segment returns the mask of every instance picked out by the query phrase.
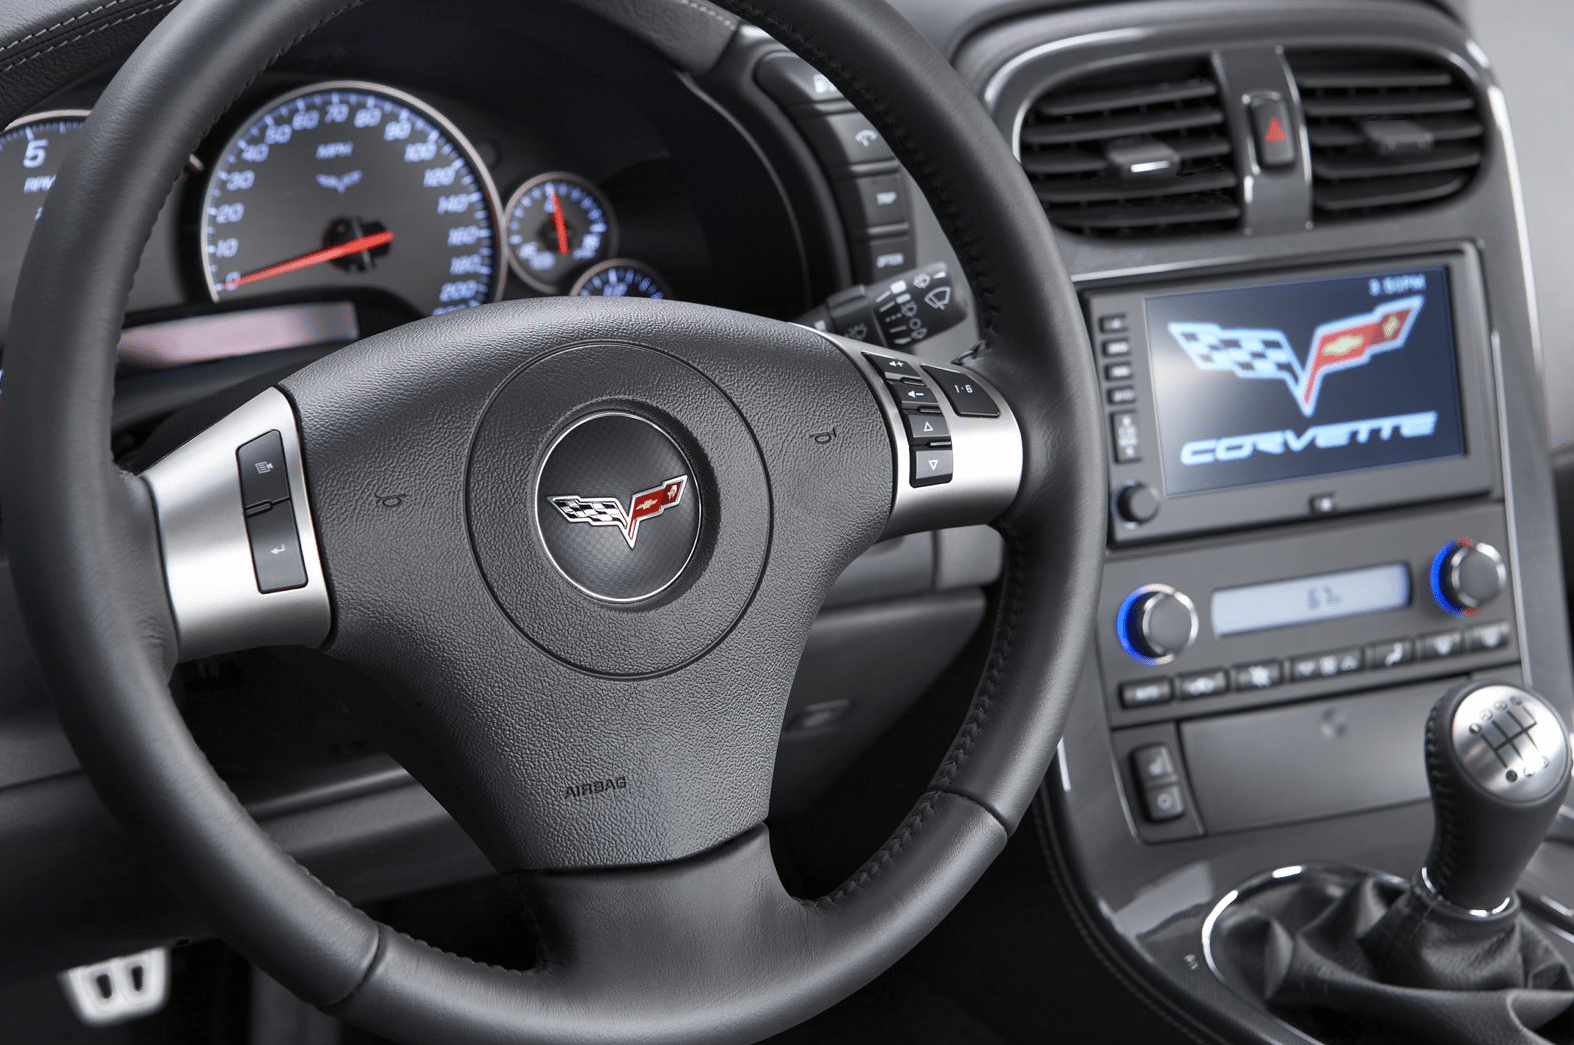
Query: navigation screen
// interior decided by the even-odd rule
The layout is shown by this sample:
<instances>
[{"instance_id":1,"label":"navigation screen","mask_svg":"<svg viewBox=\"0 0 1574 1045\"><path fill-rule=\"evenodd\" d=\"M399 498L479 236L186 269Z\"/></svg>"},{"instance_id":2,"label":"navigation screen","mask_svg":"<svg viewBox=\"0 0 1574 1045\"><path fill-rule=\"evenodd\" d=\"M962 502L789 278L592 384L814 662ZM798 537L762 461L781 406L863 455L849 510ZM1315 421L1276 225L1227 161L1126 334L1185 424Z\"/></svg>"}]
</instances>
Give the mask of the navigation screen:
<instances>
[{"instance_id":1,"label":"navigation screen","mask_svg":"<svg viewBox=\"0 0 1574 1045\"><path fill-rule=\"evenodd\" d=\"M1145 301L1165 491L1172 496L1459 456L1464 448L1446 268L1426 267L1154 296Z\"/></svg>"}]
</instances>

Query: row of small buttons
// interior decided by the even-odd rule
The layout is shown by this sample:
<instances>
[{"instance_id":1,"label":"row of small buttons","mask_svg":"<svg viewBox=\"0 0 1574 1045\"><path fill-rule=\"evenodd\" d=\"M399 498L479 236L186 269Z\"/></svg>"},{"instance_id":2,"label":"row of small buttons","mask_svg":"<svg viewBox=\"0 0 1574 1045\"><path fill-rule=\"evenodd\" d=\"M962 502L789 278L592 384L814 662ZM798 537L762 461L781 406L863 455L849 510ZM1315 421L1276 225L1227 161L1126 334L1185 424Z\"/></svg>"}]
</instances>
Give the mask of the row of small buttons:
<instances>
[{"instance_id":1,"label":"row of small buttons","mask_svg":"<svg viewBox=\"0 0 1574 1045\"><path fill-rule=\"evenodd\" d=\"M1129 383L1135 374L1129 358L1132 349L1127 318L1124 312L1099 316L1095 323L1099 355L1103 358L1102 373L1105 381L1112 383L1104 390L1108 405L1121 406L1133 404L1137 399L1135 387ZM1141 460L1141 436L1135 411L1115 411L1110 417L1112 443L1111 450L1115 462L1119 464L1134 463Z\"/></svg>"},{"instance_id":2,"label":"row of small buttons","mask_svg":"<svg viewBox=\"0 0 1574 1045\"><path fill-rule=\"evenodd\" d=\"M953 474L953 456L950 433L939 407L938 399L913 363L901 358L865 353L866 358L882 375L900 410L912 446L910 484L916 488L950 482Z\"/></svg>"},{"instance_id":3,"label":"row of small buttons","mask_svg":"<svg viewBox=\"0 0 1574 1045\"><path fill-rule=\"evenodd\" d=\"M1133 750L1130 757L1133 770L1142 788L1145 815L1150 822L1161 823L1184 815L1185 807L1176 760L1168 744L1154 743Z\"/></svg>"},{"instance_id":4,"label":"row of small buttons","mask_svg":"<svg viewBox=\"0 0 1574 1045\"><path fill-rule=\"evenodd\" d=\"M1511 639L1510 626L1505 622L1496 622L1459 630L1434 633L1414 639L1400 638L1370 645L1295 657L1285 661L1273 659L1191 674L1123 683L1119 691L1122 705L1132 708L1167 702L1177 697L1188 699L1219 695L1232 690L1239 692L1272 688L1288 682L1305 682L1368 670L1382 670L1410 663L1418 657L1427 660L1505 648Z\"/></svg>"},{"instance_id":5,"label":"row of small buttons","mask_svg":"<svg viewBox=\"0 0 1574 1045\"><path fill-rule=\"evenodd\" d=\"M307 583L303 555L296 527L282 437L275 429L244 444L237 451L237 464L243 510L259 593L268 593L302 587Z\"/></svg>"},{"instance_id":6,"label":"row of small buttons","mask_svg":"<svg viewBox=\"0 0 1574 1045\"><path fill-rule=\"evenodd\" d=\"M812 148L833 179L833 188L852 246L856 280L864 283L911 268L916 264L907 187L885 138L843 96L831 81L795 55L773 53L760 61L755 77L762 88L798 122Z\"/></svg>"}]
</instances>

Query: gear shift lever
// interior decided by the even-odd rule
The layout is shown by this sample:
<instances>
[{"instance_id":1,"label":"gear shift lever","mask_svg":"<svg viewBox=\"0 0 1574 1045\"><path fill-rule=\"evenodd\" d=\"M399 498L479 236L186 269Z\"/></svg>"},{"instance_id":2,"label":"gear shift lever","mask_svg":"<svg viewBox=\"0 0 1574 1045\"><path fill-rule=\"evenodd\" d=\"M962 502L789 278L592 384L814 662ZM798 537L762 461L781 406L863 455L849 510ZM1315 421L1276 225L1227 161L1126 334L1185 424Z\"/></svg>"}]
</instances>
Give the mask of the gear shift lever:
<instances>
[{"instance_id":1,"label":"gear shift lever","mask_svg":"<svg viewBox=\"0 0 1574 1045\"><path fill-rule=\"evenodd\" d=\"M1433 708L1426 726L1425 757L1435 816L1434 838L1420 874L1421 886L1456 906L1480 915L1507 908L1519 877L1550 828L1570 784L1570 748L1567 728L1558 712L1544 700L1524 688L1500 683L1468 683L1446 693Z\"/></svg>"}]
</instances>

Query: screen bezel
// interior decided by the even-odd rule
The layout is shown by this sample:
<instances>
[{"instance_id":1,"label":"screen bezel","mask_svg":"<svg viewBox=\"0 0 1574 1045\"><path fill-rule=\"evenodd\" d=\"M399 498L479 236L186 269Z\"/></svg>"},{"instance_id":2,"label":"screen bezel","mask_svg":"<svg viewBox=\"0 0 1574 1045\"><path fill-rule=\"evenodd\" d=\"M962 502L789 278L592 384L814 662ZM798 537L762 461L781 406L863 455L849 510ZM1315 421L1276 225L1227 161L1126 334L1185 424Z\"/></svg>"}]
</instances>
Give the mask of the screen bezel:
<instances>
[{"instance_id":1,"label":"screen bezel","mask_svg":"<svg viewBox=\"0 0 1574 1045\"><path fill-rule=\"evenodd\" d=\"M1098 317L1122 312L1127 318L1131 366L1136 402L1106 411L1111 417L1121 409L1135 411L1142 441L1142 461L1119 465L1109 453L1110 539L1119 544L1295 520L1335 516L1401 504L1424 502L1491 492L1497 484L1499 439L1490 391L1493 386L1490 341L1479 260L1468 244L1447 252L1391 257L1375 257L1335 264L1248 272L1085 293L1084 299L1100 370L1109 361L1101 353L1101 343L1111 338L1096 331ZM1168 497L1164 492L1145 305L1148 297L1370 273L1422 265L1444 267L1448 273L1464 450L1464 455ZM1160 495L1159 514L1141 526L1123 521L1114 506L1123 488L1140 482ZM1318 511L1313 503L1332 497L1333 512ZM1106 421L1104 436L1107 445L1112 437Z\"/></svg>"}]
</instances>

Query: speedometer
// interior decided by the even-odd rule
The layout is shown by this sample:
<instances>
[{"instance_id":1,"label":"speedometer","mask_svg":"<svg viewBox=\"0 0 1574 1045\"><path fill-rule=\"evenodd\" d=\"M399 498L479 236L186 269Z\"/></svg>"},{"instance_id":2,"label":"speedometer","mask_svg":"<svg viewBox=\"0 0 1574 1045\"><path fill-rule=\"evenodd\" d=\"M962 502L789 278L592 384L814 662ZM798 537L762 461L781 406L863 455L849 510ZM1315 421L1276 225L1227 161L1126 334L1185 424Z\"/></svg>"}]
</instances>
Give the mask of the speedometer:
<instances>
[{"instance_id":1,"label":"speedometer","mask_svg":"<svg viewBox=\"0 0 1574 1045\"><path fill-rule=\"evenodd\" d=\"M436 314L495 300L502 287L502 266L496 254L499 205L490 177L461 133L435 110L407 94L379 85L349 81L316 84L285 95L251 116L221 150L204 194L200 246L209 291L215 302L264 295L364 289L393 293L420 314Z\"/></svg>"}]
</instances>

